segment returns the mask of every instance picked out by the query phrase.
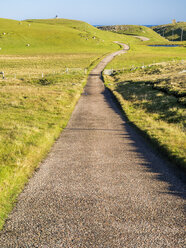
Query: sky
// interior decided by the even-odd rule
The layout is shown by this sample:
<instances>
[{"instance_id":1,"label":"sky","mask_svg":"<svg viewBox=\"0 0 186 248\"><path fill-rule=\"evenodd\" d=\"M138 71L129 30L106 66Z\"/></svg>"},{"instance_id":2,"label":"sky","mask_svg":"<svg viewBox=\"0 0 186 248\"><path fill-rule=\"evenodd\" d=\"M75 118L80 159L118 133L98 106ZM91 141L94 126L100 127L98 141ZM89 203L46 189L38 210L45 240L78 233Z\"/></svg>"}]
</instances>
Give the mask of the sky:
<instances>
[{"instance_id":1,"label":"sky","mask_svg":"<svg viewBox=\"0 0 186 248\"><path fill-rule=\"evenodd\" d=\"M0 0L0 18L5 18L18 20L33 19L44 19L53 18L57 15L61 18L80 20L85 21L93 25L106 25L125 24L148 25L157 25L170 23L174 18L178 21L186 21L186 0Z\"/></svg>"}]
</instances>

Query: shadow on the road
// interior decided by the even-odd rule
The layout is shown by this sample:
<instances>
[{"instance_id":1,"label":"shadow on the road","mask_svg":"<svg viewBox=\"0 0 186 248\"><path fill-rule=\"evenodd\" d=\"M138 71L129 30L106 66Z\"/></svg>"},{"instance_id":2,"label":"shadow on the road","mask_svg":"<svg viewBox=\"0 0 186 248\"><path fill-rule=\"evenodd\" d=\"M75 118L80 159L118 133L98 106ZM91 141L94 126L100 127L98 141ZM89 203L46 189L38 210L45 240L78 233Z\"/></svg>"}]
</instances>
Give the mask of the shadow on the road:
<instances>
[{"instance_id":1,"label":"shadow on the road","mask_svg":"<svg viewBox=\"0 0 186 248\"><path fill-rule=\"evenodd\" d=\"M128 133L128 137L131 141L132 150L137 152L139 157L140 157L147 162L140 165L146 169L147 173L148 172L154 173L154 180L162 181L168 183L168 188L169 192L159 192L165 194L171 194L176 195L184 199L186 198L185 181L185 172L180 169L173 164L164 157L157 149L153 147L149 140L142 136L142 135L127 119L119 104L115 98L109 90L105 89L103 93L105 100L108 104L110 108L116 112L123 120L123 124L121 128L124 128ZM123 134L124 138L126 138L126 134Z\"/></svg>"},{"instance_id":2,"label":"shadow on the road","mask_svg":"<svg viewBox=\"0 0 186 248\"><path fill-rule=\"evenodd\" d=\"M89 77L95 77L96 76L101 77L101 75L102 74L98 73L93 74L95 73L91 73L90 72Z\"/></svg>"},{"instance_id":3,"label":"shadow on the road","mask_svg":"<svg viewBox=\"0 0 186 248\"><path fill-rule=\"evenodd\" d=\"M98 128L100 129L94 128L65 128L65 130L74 131L99 131L114 132L120 132L124 130L122 129L102 129Z\"/></svg>"}]
</instances>

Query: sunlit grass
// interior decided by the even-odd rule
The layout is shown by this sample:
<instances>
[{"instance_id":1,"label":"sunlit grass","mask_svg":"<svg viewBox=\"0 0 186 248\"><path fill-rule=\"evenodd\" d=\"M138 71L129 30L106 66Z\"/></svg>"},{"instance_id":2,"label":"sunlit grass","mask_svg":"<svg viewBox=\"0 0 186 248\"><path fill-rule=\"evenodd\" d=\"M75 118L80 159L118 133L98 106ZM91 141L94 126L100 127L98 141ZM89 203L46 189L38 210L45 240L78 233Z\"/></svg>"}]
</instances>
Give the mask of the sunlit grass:
<instances>
[{"instance_id":1,"label":"sunlit grass","mask_svg":"<svg viewBox=\"0 0 186 248\"><path fill-rule=\"evenodd\" d=\"M126 54L116 57L115 58L107 67L108 68L119 69L123 69L141 66L150 64L155 63L171 61L175 60L179 61L180 60L185 60L186 58L186 48L184 47L176 47L172 48L164 47L149 47L145 45L138 45L132 44L130 51Z\"/></svg>"},{"instance_id":2,"label":"sunlit grass","mask_svg":"<svg viewBox=\"0 0 186 248\"><path fill-rule=\"evenodd\" d=\"M2 77L0 74L0 82L8 82L8 79L32 78L36 77L39 78L48 74L52 74L61 73L61 75L66 72L76 72L80 71L85 72L85 69L88 68L91 63L98 58L103 55L100 53L94 53L90 54L86 53L82 53L78 54L59 54L47 55L25 56L18 56L12 55L0 56L0 71L3 71L7 81L2 81Z\"/></svg>"},{"instance_id":3,"label":"sunlit grass","mask_svg":"<svg viewBox=\"0 0 186 248\"><path fill-rule=\"evenodd\" d=\"M181 62L179 63L172 63L159 66L154 66L137 69L132 71L128 70L116 72L112 77L105 76L106 85L113 91L121 104L129 120L133 123L149 137L153 143L162 151L174 162L185 169L186 163L186 132L185 134L186 126L186 112L185 108L186 88L186 76L183 72L185 68L185 62Z\"/></svg>"},{"instance_id":4,"label":"sunlit grass","mask_svg":"<svg viewBox=\"0 0 186 248\"><path fill-rule=\"evenodd\" d=\"M66 125L74 107L83 89L83 86L85 82L85 77L84 73L76 73L75 75L69 74L62 77L57 75L52 75L40 80L39 79L28 81L18 81L0 85L0 144L1 142L0 151L0 225L1 227L7 214L12 209L12 204L23 187L28 178L36 167L38 166L38 162L44 157L54 141Z\"/></svg>"},{"instance_id":5,"label":"sunlit grass","mask_svg":"<svg viewBox=\"0 0 186 248\"><path fill-rule=\"evenodd\" d=\"M137 25L113 25L111 26L104 26L99 28L102 30L106 30L121 34L128 35L140 36L149 38L151 40L158 42L165 42L165 39L151 29L151 28L143 26Z\"/></svg>"},{"instance_id":6,"label":"sunlit grass","mask_svg":"<svg viewBox=\"0 0 186 248\"><path fill-rule=\"evenodd\" d=\"M92 26L84 22L67 20L63 19L55 20L41 20L23 21L21 22L12 20L4 19L0 19L0 55L13 54L32 55L41 54L80 53L104 53L114 51L120 47L112 41L118 40L125 41L132 40L133 38L117 34L110 32L106 32L99 30Z\"/></svg>"}]
</instances>

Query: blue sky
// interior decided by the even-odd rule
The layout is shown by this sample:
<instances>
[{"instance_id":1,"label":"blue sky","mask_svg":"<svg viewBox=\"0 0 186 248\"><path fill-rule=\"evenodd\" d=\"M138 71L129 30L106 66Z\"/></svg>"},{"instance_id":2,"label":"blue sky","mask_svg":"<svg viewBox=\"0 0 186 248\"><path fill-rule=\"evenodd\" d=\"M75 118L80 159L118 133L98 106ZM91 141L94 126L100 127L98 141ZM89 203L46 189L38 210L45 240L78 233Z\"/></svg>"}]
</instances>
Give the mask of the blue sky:
<instances>
[{"instance_id":1,"label":"blue sky","mask_svg":"<svg viewBox=\"0 0 186 248\"><path fill-rule=\"evenodd\" d=\"M135 24L148 25L170 23L174 18L178 21L186 21L186 0L116 0L0 0L0 18L6 18L19 20L39 18L53 18L56 14L62 18L82 20L94 25L103 24L101 25L118 24Z\"/></svg>"}]
</instances>

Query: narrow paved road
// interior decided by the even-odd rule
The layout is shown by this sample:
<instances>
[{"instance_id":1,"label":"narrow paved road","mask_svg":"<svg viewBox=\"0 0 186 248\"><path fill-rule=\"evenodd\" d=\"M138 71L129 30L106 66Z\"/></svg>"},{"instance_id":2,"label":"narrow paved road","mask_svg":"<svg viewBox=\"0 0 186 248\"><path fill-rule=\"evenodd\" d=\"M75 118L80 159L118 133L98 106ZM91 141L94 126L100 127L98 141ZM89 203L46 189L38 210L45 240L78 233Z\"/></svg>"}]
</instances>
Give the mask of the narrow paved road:
<instances>
[{"instance_id":1,"label":"narrow paved road","mask_svg":"<svg viewBox=\"0 0 186 248\"><path fill-rule=\"evenodd\" d=\"M29 183L19 198L17 205L8 220L0 236L0 248L29 247L57 248L61 247L74 248L78 247L97 248L103 247L108 248L115 247L128 248L149 248L153 247L184 248L184 185L167 166L166 162L160 158L130 126L121 114L110 93L106 90L100 78L101 72L107 63L120 52L116 52L103 60L91 73L84 93L78 103L67 127L53 147L49 155Z\"/></svg>"},{"instance_id":2,"label":"narrow paved road","mask_svg":"<svg viewBox=\"0 0 186 248\"><path fill-rule=\"evenodd\" d=\"M143 41L149 41L150 39L146 37L140 36L132 36L139 39Z\"/></svg>"}]
</instances>

